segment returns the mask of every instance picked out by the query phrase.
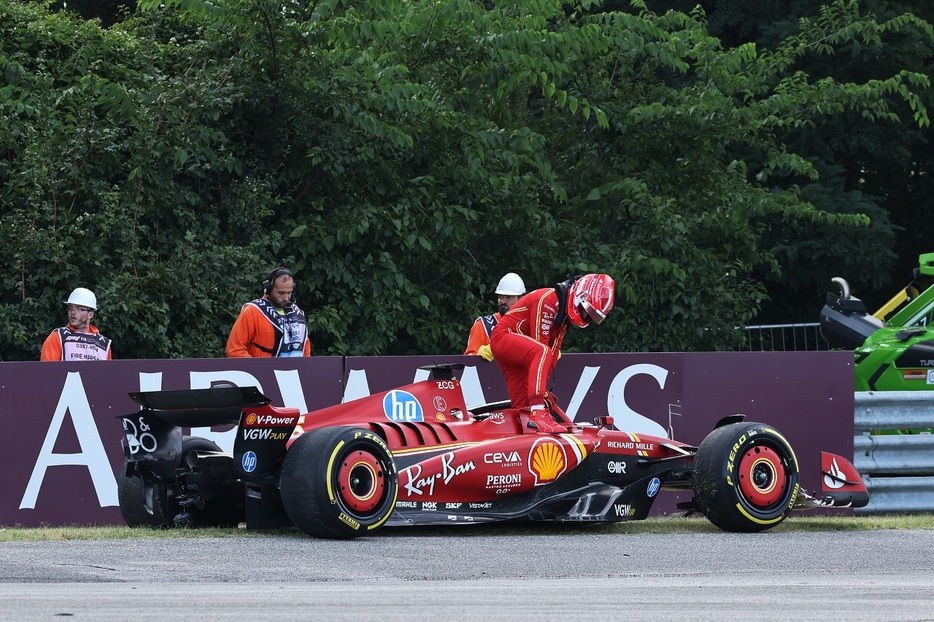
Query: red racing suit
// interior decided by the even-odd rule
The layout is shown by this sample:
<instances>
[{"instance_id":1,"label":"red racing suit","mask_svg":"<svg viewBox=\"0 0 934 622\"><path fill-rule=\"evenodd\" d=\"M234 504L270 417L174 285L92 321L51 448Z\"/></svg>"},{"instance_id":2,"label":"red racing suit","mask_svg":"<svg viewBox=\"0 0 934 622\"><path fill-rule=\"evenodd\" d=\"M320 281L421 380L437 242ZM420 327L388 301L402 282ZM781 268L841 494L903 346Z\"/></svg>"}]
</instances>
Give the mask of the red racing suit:
<instances>
[{"instance_id":1,"label":"red racing suit","mask_svg":"<svg viewBox=\"0 0 934 622\"><path fill-rule=\"evenodd\" d=\"M491 348L497 363L503 372L512 406L516 408L528 408L532 405L543 404L548 393L546 385L559 355L562 342L568 325L566 319L555 324L561 305L555 288L543 288L531 292L520 298L500 320L491 336ZM561 317L566 318L566 314L560 313Z\"/></svg>"}]
</instances>

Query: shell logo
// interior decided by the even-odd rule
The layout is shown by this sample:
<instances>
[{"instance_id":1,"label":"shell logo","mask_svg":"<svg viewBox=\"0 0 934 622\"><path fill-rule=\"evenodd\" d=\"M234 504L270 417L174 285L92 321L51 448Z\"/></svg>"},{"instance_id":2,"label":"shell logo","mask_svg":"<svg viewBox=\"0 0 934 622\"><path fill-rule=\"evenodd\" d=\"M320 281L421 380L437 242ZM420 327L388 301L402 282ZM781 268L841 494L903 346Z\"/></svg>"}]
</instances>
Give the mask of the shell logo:
<instances>
[{"instance_id":1,"label":"shell logo","mask_svg":"<svg viewBox=\"0 0 934 622\"><path fill-rule=\"evenodd\" d=\"M256 424L257 418L255 414L254 413L250 413L246 418L244 421L245 426L246 425L251 426Z\"/></svg>"},{"instance_id":2,"label":"shell logo","mask_svg":"<svg viewBox=\"0 0 934 622\"><path fill-rule=\"evenodd\" d=\"M547 484L555 480L563 473L567 466L567 460L564 449L559 443L549 439L544 439L532 448L529 458L529 469L535 479L535 486Z\"/></svg>"}]
</instances>

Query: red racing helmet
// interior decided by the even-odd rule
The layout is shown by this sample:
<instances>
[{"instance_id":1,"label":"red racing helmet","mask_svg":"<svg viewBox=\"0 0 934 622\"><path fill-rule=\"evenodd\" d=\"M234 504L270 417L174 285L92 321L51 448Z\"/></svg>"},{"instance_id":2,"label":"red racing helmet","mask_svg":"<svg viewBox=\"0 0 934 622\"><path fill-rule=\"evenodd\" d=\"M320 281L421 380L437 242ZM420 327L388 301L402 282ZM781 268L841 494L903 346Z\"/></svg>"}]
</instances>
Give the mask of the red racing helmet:
<instances>
[{"instance_id":1,"label":"red racing helmet","mask_svg":"<svg viewBox=\"0 0 934 622\"><path fill-rule=\"evenodd\" d=\"M588 326L591 321L600 325L614 305L615 295L615 284L613 278L606 274L587 274L577 279L570 288L568 292L567 313L570 322L581 328Z\"/></svg>"}]
</instances>

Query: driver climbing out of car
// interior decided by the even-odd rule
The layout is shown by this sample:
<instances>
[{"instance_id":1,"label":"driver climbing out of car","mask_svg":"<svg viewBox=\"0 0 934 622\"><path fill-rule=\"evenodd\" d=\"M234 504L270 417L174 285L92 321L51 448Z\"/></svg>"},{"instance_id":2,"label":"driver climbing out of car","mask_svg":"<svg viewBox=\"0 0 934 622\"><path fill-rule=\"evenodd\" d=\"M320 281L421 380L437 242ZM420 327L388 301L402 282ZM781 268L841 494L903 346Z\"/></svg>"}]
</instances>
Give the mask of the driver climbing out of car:
<instances>
[{"instance_id":1,"label":"driver climbing out of car","mask_svg":"<svg viewBox=\"0 0 934 622\"><path fill-rule=\"evenodd\" d=\"M537 289L521 297L500 320L491 336L491 349L504 376L512 406L528 414L528 427L543 433L556 433L568 431L566 426L557 422L551 414L550 408L553 398L546 388L546 383L560 355L561 346L567 327L571 324L584 329L591 321L599 325L613 307L615 298L615 282L608 274L587 274L564 282L552 288Z\"/></svg>"}]
</instances>

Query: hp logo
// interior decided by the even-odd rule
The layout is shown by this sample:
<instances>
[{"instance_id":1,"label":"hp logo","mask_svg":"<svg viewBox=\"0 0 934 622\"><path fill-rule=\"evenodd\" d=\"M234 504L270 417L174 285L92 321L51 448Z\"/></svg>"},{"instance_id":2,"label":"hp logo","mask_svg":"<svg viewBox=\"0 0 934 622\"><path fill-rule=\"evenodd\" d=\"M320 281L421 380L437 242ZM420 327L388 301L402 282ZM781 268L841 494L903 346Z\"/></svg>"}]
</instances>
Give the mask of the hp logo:
<instances>
[{"instance_id":1,"label":"hp logo","mask_svg":"<svg viewBox=\"0 0 934 622\"><path fill-rule=\"evenodd\" d=\"M397 390L393 390L387 393L383 401L384 412L386 416L390 421L399 422L420 422L424 420L423 411L421 405L416 398L412 394L405 391Z\"/></svg>"},{"instance_id":2,"label":"hp logo","mask_svg":"<svg viewBox=\"0 0 934 622\"><path fill-rule=\"evenodd\" d=\"M252 451L247 451L242 458L242 467L245 472L249 473L253 472L256 468L257 464L257 458L256 454Z\"/></svg>"}]
</instances>

